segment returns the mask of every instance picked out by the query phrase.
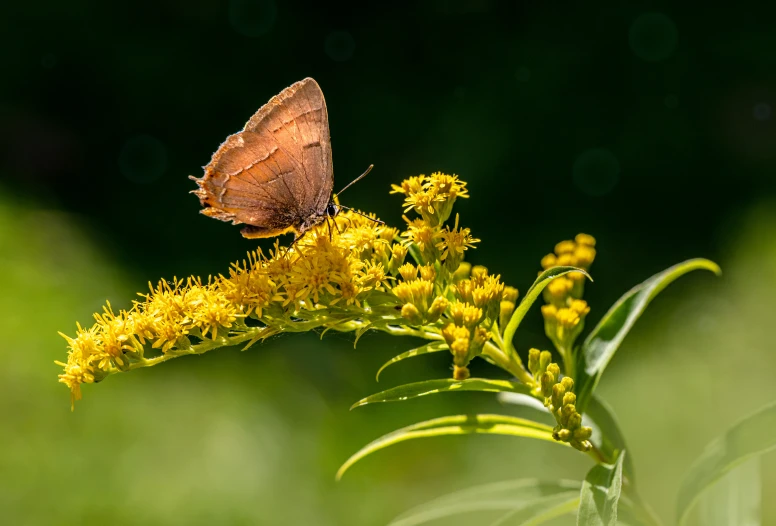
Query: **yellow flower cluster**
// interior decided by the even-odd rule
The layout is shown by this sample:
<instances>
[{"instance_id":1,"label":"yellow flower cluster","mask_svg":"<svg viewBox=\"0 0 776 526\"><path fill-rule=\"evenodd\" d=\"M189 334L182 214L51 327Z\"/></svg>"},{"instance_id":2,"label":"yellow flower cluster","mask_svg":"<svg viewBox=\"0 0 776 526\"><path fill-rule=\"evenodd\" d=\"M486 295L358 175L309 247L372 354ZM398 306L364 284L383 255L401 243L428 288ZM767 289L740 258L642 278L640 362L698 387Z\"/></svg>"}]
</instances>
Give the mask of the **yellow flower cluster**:
<instances>
[{"instance_id":1,"label":"yellow flower cluster","mask_svg":"<svg viewBox=\"0 0 776 526\"><path fill-rule=\"evenodd\" d=\"M528 356L528 368L536 380L535 391L545 397L545 405L556 420L557 424L553 432L553 436L556 440L566 442L580 451L588 451L593 447L589 439L592 435L592 428L582 425L582 417L576 410L576 396L573 392L574 383L572 378L566 376L561 379L560 366L556 363L551 363L551 353L547 351L540 351L536 349L530 349Z\"/></svg>"},{"instance_id":2,"label":"yellow flower cluster","mask_svg":"<svg viewBox=\"0 0 776 526\"><path fill-rule=\"evenodd\" d=\"M360 333L371 328L398 334L413 334L422 325L426 334L441 340L443 324L459 324L471 332L463 368L482 346L485 329L477 333L477 323L497 323L503 283L483 269L472 273L471 278L455 271L472 267L461 264L464 252L477 242L466 228L444 226L457 197L468 197L465 183L453 175L435 173L430 176L411 177L393 190L405 194L405 212L415 209L422 217L408 221L403 232L352 211L341 212L331 225L323 222L289 248L276 244L267 256L257 250L230 267L228 274L210 278L205 282L197 278L162 280L129 309L115 313L108 304L90 328L78 325L75 337L63 336L68 342L68 358L58 379L71 389L71 402L81 398L81 384L97 382L114 373L153 365L175 357L247 342L246 346L276 333L308 331L320 327ZM410 253L416 264L404 261ZM452 286L457 279L460 292Z\"/></svg>"},{"instance_id":3,"label":"yellow flower cluster","mask_svg":"<svg viewBox=\"0 0 776 526\"><path fill-rule=\"evenodd\" d=\"M582 298L586 276L578 272L571 272L552 281L544 290L544 297L547 304L541 307L545 323L545 333L564 357L568 356L576 339L583 330L584 320L590 309L587 303ZM545 270L558 266L572 266L588 270L596 255L594 238L586 234L578 234L575 239L562 241L555 246L554 252L542 258L541 265Z\"/></svg>"}]
</instances>

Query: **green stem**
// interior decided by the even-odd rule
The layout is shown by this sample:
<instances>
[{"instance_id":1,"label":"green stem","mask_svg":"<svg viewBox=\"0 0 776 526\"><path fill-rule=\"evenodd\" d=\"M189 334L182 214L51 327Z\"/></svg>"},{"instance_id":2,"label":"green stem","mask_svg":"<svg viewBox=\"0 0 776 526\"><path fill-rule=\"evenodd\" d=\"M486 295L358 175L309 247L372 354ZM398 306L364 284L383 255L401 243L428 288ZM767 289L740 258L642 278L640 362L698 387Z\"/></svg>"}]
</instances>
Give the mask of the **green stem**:
<instances>
[{"instance_id":1,"label":"green stem","mask_svg":"<svg viewBox=\"0 0 776 526\"><path fill-rule=\"evenodd\" d=\"M486 342L483 351L495 364L511 374L523 383L527 385L532 385L535 381L530 374L523 366L519 358L514 355L508 354L491 342Z\"/></svg>"},{"instance_id":2,"label":"green stem","mask_svg":"<svg viewBox=\"0 0 776 526\"><path fill-rule=\"evenodd\" d=\"M202 354L211 350L222 347L236 345L252 339L260 335L260 333L266 329L266 327L250 327L246 331L230 337L221 337L214 340L206 340L196 345L185 351L172 351L153 358L145 358L129 365L129 370L152 366L180 356ZM118 368L115 372L119 372Z\"/></svg>"}]
</instances>

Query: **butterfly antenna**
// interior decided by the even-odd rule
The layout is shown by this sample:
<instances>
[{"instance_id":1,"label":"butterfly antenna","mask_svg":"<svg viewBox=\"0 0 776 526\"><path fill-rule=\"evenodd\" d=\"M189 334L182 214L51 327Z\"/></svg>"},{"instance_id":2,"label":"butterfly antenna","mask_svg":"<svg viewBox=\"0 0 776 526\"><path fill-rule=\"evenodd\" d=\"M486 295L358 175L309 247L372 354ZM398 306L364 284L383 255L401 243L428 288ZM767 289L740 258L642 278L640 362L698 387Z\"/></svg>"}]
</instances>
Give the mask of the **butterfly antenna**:
<instances>
[{"instance_id":1,"label":"butterfly antenna","mask_svg":"<svg viewBox=\"0 0 776 526\"><path fill-rule=\"evenodd\" d=\"M374 165L370 163L370 165L363 174L362 174L348 184L337 193L335 194L337 197L342 193L348 188L366 176L372 169Z\"/></svg>"},{"instance_id":2,"label":"butterfly antenna","mask_svg":"<svg viewBox=\"0 0 776 526\"><path fill-rule=\"evenodd\" d=\"M378 219L373 218L352 208L345 206L341 205L337 205L341 208L348 210L369 220L382 225L385 225L385 222Z\"/></svg>"}]
</instances>

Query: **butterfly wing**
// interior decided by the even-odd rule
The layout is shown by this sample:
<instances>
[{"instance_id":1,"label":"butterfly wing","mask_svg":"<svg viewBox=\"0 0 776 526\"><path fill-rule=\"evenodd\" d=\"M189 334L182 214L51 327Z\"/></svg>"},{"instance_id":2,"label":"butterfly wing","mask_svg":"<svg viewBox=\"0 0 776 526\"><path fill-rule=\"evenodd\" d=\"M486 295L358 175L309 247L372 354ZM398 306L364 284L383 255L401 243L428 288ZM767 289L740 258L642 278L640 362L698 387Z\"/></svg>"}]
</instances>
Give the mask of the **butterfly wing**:
<instances>
[{"instance_id":1,"label":"butterfly wing","mask_svg":"<svg viewBox=\"0 0 776 526\"><path fill-rule=\"evenodd\" d=\"M330 138L327 112L322 91L313 79L307 78L290 86L274 97L250 119L243 130L227 138L205 168L205 175L200 179L193 178L200 187L193 192L200 198L205 215L235 224L244 223L251 227L242 231L246 237L269 237L297 229L311 217L321 217L330 199L333 185Z\"/></svg>"}]
</instances>

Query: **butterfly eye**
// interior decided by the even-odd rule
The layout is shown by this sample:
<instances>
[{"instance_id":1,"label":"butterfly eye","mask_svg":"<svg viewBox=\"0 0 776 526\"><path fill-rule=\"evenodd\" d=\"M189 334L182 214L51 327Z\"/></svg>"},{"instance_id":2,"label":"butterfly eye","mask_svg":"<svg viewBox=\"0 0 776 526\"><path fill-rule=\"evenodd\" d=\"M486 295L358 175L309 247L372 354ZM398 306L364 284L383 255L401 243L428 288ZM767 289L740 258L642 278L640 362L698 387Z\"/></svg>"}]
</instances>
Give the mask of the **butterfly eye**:
<instances>
[{"instance_id":1,"label":"butterfly eye","mask_svg":"<svg viewBox=\"0 0 776 526\"><path fill-rule=\"evenodd\" d=\"M340 209L336 204L332 202L333 203L329 203L327 207L325 212L327 216L332 217L336 216L340 211Z\"/></svg>"}]
</instances>

